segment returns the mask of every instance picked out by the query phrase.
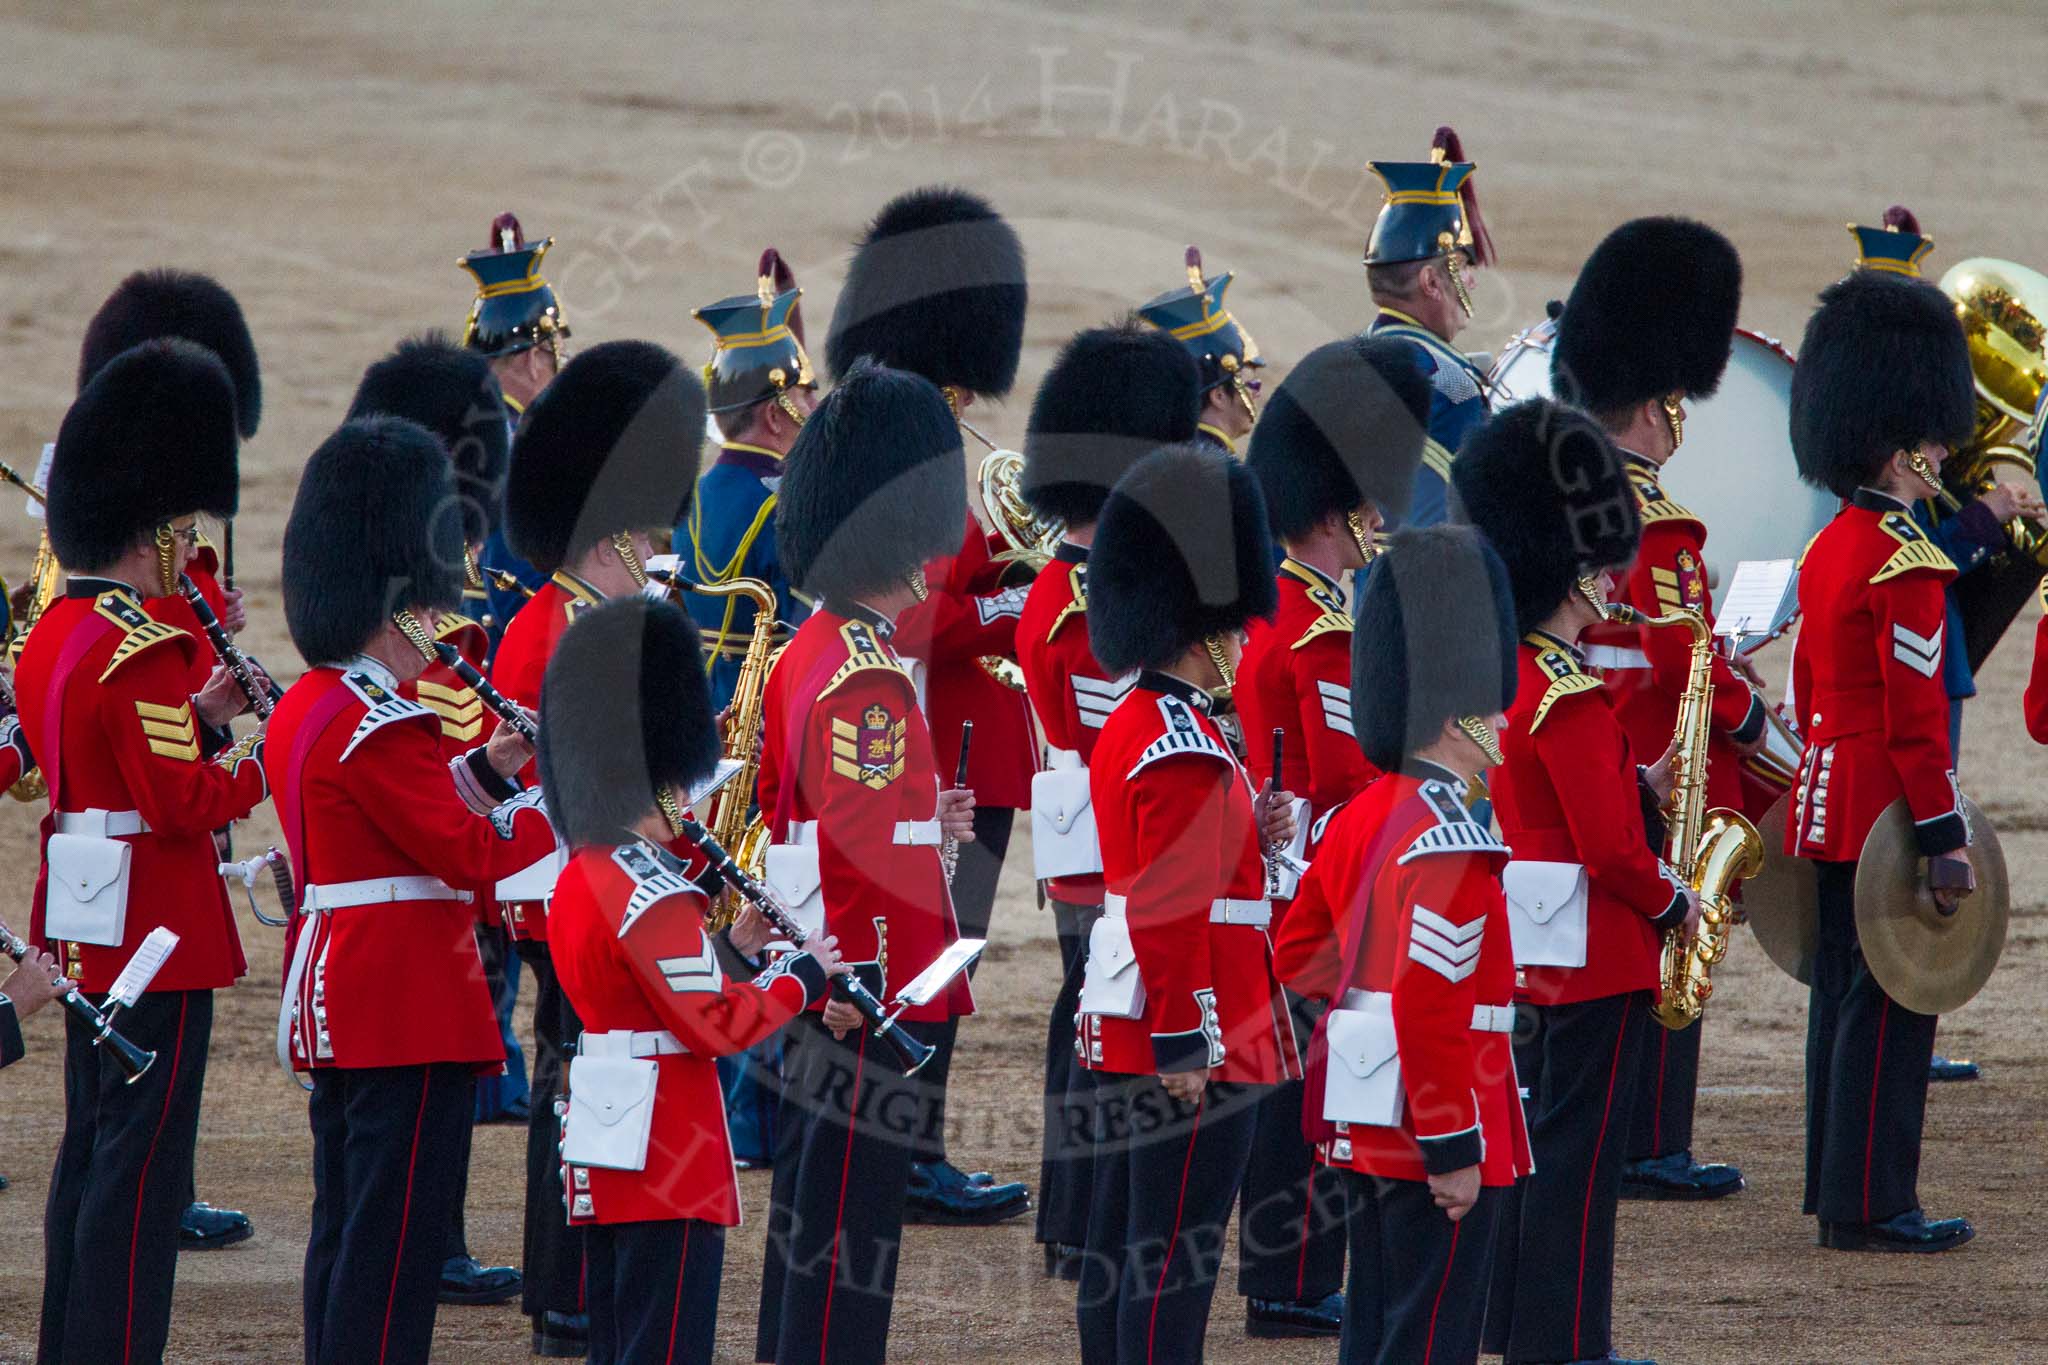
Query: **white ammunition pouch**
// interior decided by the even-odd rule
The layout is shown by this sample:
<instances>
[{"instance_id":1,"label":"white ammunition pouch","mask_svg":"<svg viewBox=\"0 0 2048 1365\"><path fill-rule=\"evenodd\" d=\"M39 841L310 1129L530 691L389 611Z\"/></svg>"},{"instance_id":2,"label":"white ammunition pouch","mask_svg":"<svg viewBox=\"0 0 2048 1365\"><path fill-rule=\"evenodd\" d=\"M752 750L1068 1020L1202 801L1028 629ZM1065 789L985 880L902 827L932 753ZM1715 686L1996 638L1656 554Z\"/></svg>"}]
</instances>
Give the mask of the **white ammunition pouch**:
<instances>
[{"instance_id":1,"label":"white ammunition pouch","mask_svg":"<svg viewBox=\"0 0 2048 1365\"><path fill-rule=\"evenodd\" d=\"M100 834L59 832L50 835L46 847L47 866L45 933L51 939L101 946L118 946L123 944L133 851L130 844ZM65 829L66 817L60 817L58 829Z\"/></svg>"},{"instance_id":2,"label":"white ammunition pouch","mask_svg":"<svg viewBox=\"0 0 2048 1365\"><path fill-rule=\"evenodd\" d=\"M1056 749L1048 750L1049 767L1033 777L1031 789L1032 836L1035 878L1040 879L1100 874L1103 865L1090 791L1090 774L1075 751Z\"/></svg>"},{"instance_id":3,"label":"white ammunition pouch","mask_svg":"<svg viewBox=\"0 0 2048 1365\"><path fill-rule=\"evenodd\" d=\"M655 1057L634 1046L635 1040L646 1036L627 1029L608 1033L583 1033L577 1056L571 1059L568 1071L568 1108L562 1136L562 1156L567 1164L638 1172L646 1169L659 1071Z\"/></svg>"},{"instance_id":4,"label":"white ammunition pouch","mask_svg":"<svg viewBox=\"0 0 2048 1365\"><path fill-rule=\"evenodd\" d=\"M1405 1105L1390 992L1347 990L1340 1007L1328 1011L1322 1028L1327 1051L1322 1117L1330 1121L1375 1126L1398 1126L1402 1121Z\"/></svg>"},{"instance_id":5,"label":"white ammunition pouch","mask_svg":"<svg viewBox=\"0 0 2048 1365\"><path fill-rule=\"evenodd\" d=\"M1574 863L1522 860L1509 860L1502 873L1514 960L1517 966L1583 967L1586 962L1588 927L1588 880L1584 866Z\"/></svg>"}]
</instances>

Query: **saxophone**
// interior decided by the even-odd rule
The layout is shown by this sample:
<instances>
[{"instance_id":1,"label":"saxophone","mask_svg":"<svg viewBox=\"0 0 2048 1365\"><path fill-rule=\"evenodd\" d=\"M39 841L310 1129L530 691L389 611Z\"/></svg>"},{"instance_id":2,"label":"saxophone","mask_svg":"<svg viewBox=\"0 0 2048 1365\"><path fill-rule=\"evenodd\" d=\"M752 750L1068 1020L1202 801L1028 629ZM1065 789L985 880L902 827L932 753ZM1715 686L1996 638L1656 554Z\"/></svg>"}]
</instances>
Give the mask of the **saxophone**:
<instances>
[{"instance_id":1,"label":"saxophone","mask_svg":"<svg viewBox=\"0 0 2048 1365\"><path fill-rule=\"evenodd\" d=\"M17 664L29 633L59 591L62 571L51 546L46 524L40 537L28 580L28 602L6 645L6 663L10 669ZM47 783L39 767L26 772L6 793L16 800L31 804L47 797ZM47 495L40 487L23 477L4 462L0 462L0 479L21 488L39 503L47 504Z\"/></svg>"},{"instance_id":2,"label":"saxophone","mask_svg":"<svg viewBox=\"0 0 2048 1365\"><path fill-rule=\"evenodd\" d=\"M1669 814L1668 860L1698 896L1701 910L1697 932L1689 934L1682 925L1667 932L1661 955L1659 999L1652 1012L1660 1024L1675 1031L1698 1021L1712 992L1711 970L1725 958L1736 917L1731 892L1736 884L1762 870L1764 848L1759 834L1741 813L1723 808L1705 809L1705 791L1712 694L1712 638L1702 613L1687 607L1652 617L1620 603L1607 605L1606 619L1621 624L1656 627L1684 625L1691 633L1691 655L1687 682L1679 703Z\"/></svg>"},{"instance_id":3,"label":"saxophone","mask_svg":"<svg viewBox=\"0 0 2048 1365\"><path fill-rule=\"evenodd\" d=\"M741 770L716 793L708 826L718 844L731 851L738 865L758 877L767 845L766 823L752 812L760 760L766 676L773 659L779 602L771 586L754 578L735 578L721 583L693 584L682 590L709 597L746 597L755 604L751 636L726 713L723 756L741 762ZM707 925L714 930L729 926L743 902L730 888L722 892Z\"/></svg>"}]
</instances>

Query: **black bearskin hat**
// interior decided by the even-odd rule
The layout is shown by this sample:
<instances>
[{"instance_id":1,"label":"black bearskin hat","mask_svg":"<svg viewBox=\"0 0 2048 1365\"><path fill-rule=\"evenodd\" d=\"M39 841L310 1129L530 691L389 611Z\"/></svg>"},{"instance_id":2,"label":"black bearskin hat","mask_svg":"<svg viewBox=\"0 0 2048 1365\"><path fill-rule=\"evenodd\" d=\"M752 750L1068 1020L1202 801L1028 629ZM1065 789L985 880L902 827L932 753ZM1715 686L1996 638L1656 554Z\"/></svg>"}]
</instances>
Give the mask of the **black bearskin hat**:
<instances>
[{"instance_id":1,"label":"black bearskin hat","mask_svg":"<svg viewBox=\"0 0 2048 1365\"><path fill-rule=\"evenodd\" d=\"M307 460L282 538L283 607L289 632L302 657L311 665L339 663L358 653L395 611L413 606L452 610L460 603L463 581L461 518L454 514L451 467L440 441L423 427L402 418L376 415L344 422Z\"/></svg>"},{"instance_id":2,"label":"black bearskin hat","mask_svg":"<svg viewBox=\"0 0 2048 1365\"><path fill-rule=\"evenodd\" d=\"M1641 532L1640 518L1619 451L1589 415L1546 399L1531 399L1502 410L1468 437L1452 466L1452 486L1462 519L1481 530L1505 564L1512 587L1518 630L1531 630L1560 606L1580 575L1626 565L1635 555Z\"/></svg>"},{"instance_id":3,"label":"black bearskin hat","mask_svg":"<svg viewBox=\"0 0 2048 1365\"><path fill-rule=\"evenodd\" d=\"M1359 594L1352 648L1351 712L1359 746L1373 766L1390 772L1417 749L1437 739L1446 720L1471 715L1485 718L1506 710L1516 693L1518 628L1507 570L1485 539L1469 526L1446 525L1398 532L1367 573Z\"/></svg>"},{"instance_id":4,"label":"black bearskin hat","mask_svg":"<svg viewBox=\"0 0 2048 1365\"><path fill-rule=\"evenodd\" d=\"M349 419L381 413L413 420L438 436L453 462L457 495L461 504L465 542L481 545L498 521L509 460L510 426L500 387L486 355L458 345L444 333L431 331L402 341L395 350L366 369L349 409Z\"/></svg>"},{"instance_id":5,"label":"black bearskin hat","mask_svg":"<svg viewBox=\"0 0 2048 1365\"><path fill-rule=\"evenodd\" d=\"M1416 367L1411 349L1396 341L1359 336L1328 342L1304 356L1268 401L1251 438L1246 462L1259 478L1274 535L1285 540L1303 534L1330 513L1354 510L1369 501L1390 521L1405 516L1427 436L1432 391L1429 379Z\"/></svg>"},{"instance_id":6,"label":"black bearskin hat","mask_svg":"<svg viewBox=\"0 0 2048 1365\"><path fill-rule=\"evenodd\" d=\"M1114 673L1169 664L1207 636L1241 628L1251 618L1272 616L1278 601L1267 513L1255 476L1240 462L1204 442L1163 447L1138 462L1114 487L1098 520L1089 563L1089 640L1096 658Z\"/></svg>"},{"instance_id":7,"label":"black bearskin hat","mask_svg":"<svg viewBox=\"0 0 2048 1365\"><path fill-rule=\"evenodd\" d=\"M815 596L852 594L882 588L959 546L968 516L963 453L957 425L939 389L921 376L865 361L856 363L804 424L787 458L776 513L776 544L793 583Z\"/></svg>"},{"instance_id":8,"label":"black bearskin hat","mask_svg":"<svg viewBox=\"0 0 2048 1365\"><path fill-rule=\"evenodd\" d=\"M1914 449L1924 439L1959 447L1974 433L1976 404L1967 342L1950 301L1936 286L1904 276L1865 270L1828 285L1806 327L1791 385L1790 435L1800 475L1807 483L1848 498L1894 451Z\"/></svg>"},{"instance_id":9,"label":"black bearskin hat","mask_svg":"<svg viewBox=\"0 0 2048 1365\"><path fill-rule=\"evenodd\" d=\"M1678 391L1697 400L1715 392L1730 356L1740 305L1742 264L1727 237L1700 222L1674 217L1648 217L1627 221L1608 235L1584 263L1559 320L1552 362L1553 390L1561 399L1602 417Z\"/></svg>"},{"instance_id":10,"label":"black bearskin hat","mask_svg":"<svg viewBox=\"0 0 2048 1365\"><path fill-rule=\"evenodd\" d=\"M52 548L68 570L89 572L120 558L142 537L172 517L197 512L229 520L238 508L238 444L235 385L227 368L212 350L178 337L148 340L108 360L87 383L62 421L49 478L47 522Z\"/></svg>"},{"instance_id":11,"label":"black bearskin hat","mask_svg":"<svg viewBox=\"0 0 2048 1365\"><path fill-rule=\"evenodd\" d=\"M176 336L212 350L226 366L235 388L237 428L242 439L252 438L258 428L263 401L257 352L239 303L225 287L206 275L170 269L136 271L120 283L89 322L81 348L78 381L80 391L117 354L150 339Z\"/></svg>"},{"instance_id":12,"label":"black bearskin hat","mask_svg":"<svg viewBox=\"0 0 2048 1365\"><path fill-rule=\"evenodd\" d=\"M921 375L935 384L1000 398L1012 387L1020 356L1027 302L1024 252L1017 234L986 200L961 189L932 185L903 193L884 207L858 243L828 329L824 352L830 373L843 379L862 356Z\"/></svg>"},{"instance_id":13,"label":"black bearskin hat","mask_svg":"<svg viewBox=\"0 0 2048 1365\"><path fill-rule=\"evenodd\" d=\"M590 547L621 532L670 528L680 523L694 492L705 433L706 399L701 380L670 351L652 342L624 340L603 343L576 354L528 408L514 440L504 499L505 529L513 551L544 573L552 573Z\"/></svg>"},{"instance_id":14,"label":"black bearskin hat","mask_svg":"<svg viewBox=\"0 0 2048 1365\"><path fill-rule=\"evenodd\" d=\"M627 829L654 808L656 790L669 786L687 787L714 771L722 748L696 627L681 606L635 595L609 601L580 616L562 636L549 661L542 692L538 765L549 816L571 845L615 845L631 841Z\"/></svg>"},{"instance_id":15,"label":"black bearskin hat","mask_svg":"<svg viewBox=\"0 0 2048 1365\"><path fill-rule=\"evenodd\" d=\"M1064 346L1036 392L1026 430L1021 491L1035 512L1075 526L1094 522L1113 485L1133 463L1160 446L1194 439L1202 405L1200 368L1188 349L1162 330L1132 319L1114 325L1078 331Z\"/></svg>"}]
</instances>

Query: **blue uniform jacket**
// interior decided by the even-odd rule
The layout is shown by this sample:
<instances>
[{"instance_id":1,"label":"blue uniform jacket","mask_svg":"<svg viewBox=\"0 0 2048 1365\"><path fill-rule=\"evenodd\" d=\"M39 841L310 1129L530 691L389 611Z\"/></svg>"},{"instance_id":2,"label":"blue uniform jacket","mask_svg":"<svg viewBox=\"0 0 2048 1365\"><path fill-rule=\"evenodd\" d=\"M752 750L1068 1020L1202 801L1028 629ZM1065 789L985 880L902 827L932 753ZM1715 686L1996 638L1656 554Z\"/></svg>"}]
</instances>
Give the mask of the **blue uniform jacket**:
<instances>
[{"instance_id":1,"label":"blue uniform jacket","mask_svg":"<svg viewBox=\"0 0 2048 1365\"><path fill-rule=\"evenodd\" d=\"M1417 368L1431 380L1432 391L1428 439L1413 490L1408 514L1399 524L1411 527L1429 527L1447 520L1448 480L1451 461L1470 432L1486 420L1489 410L1484 374L1461 352L1402 312L1382 308L1368 330L1368 335L1403 340L1413 351Z\"/></svg>"},{"instance_id":2,"label":"blue uniform jacket","mask_svg":"<svg viewBox=\"0 0 2048 1365\"><path fill-rule=\"evenodd\" d=\"M782 472L781 458L758 448L727 445L700 479L687 522L676 530L681 575L694 583L718 583L741 577L757 578L774 588L779 602L776 645L784 644L797 624L808 616L811 608L794 594L778 554L773 521L776 493ZM710 672L713 705L722 709L730 700L753 629L755 606L745 597L714 598L688 592L684 603L700 630Z\"/></svg>"}]
</instances>

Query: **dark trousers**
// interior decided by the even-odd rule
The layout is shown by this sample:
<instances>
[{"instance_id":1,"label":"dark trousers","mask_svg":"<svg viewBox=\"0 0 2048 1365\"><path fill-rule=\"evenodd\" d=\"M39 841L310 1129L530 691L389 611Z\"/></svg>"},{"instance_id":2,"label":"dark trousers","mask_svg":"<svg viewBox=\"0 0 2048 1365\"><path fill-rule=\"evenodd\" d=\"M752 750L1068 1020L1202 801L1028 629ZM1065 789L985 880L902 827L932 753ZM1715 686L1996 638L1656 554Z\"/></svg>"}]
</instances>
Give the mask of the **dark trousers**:
<instances>
[{"instance_id":1,"label":"dark trousers","mask_svg":"<svg viewBox=\"0 0 2048 1365\"><path fill-rule=\"evenodd\" d=\"M1879 1222L1918 1207L1917 1179L1936 1017L1912 1012L1890 999L1868 971L1853 920L1854 862L1817 862L1819 930L1810 996L1807 1048L1807 1151L1804 1211L1830 1223Z\"/></svg>"},{"instance_id":2,"label":"dark trousers","mask_svg":"<svg viewBox=\"0 0 2048 1365\"><path fill-rule=\"evenodd\" d=\"M1259 1102L1254 1138L1244 1180L1239 1215L1240 1264L1237 1291L1247 1298L1304 1302L1321 1300L1342 1288L1346 1238L1346 1201L1338 1172L1317 1162L1302 1130L1303 1083L1297 1079L1276 1085ZM1287 996L1298 1045L1305 1046L1324 1007L1288 991Z\"/></svg>"},{"instance_id":3,"label":"dark trousers","mask_svg":"<svg viewBox=\"0 0 2048 1365\"><path fill-rule=\"evenodd\" d=\"M568 1225L560 1162L560 1120L554 1108L565 1089L567 1065L582 1027L558 982L545 944L527 941L515 946L535 979L535 1037L526 1168L522 1310L530 1316L549 1311L570 1314L584 1312L584 1272L582 1232Z\"/></svg>"},{"instance_id":4,"label":"dark trousers","mask_svg":"<svg viewBox=\"0 0 2048 1365\"><path fill-rule=\"evenodd\" d=\"M44 1227L45 1269L38 1360L47 1364L161 1361L168 1335L181 1213L187 1203L213 1015L212 991L146 992L135 1008L120 1011L115 1026L132 1044L157 1054L154 1063L131 1086L103 1049L92 1047L93 1029L65 1010L64 1130L50 1184Z\"/></svg>"},{"instance_id":5,"label":"dark trousers","mask_svg":"<svg viewBox=\"0 0 2048 1365\"><path fill-rule=\"evenodd\" d=\"M512 952L509 938L502 926L479 924L475 934L507 1059L504 1075L479 1077L476 1116L478 1122L492 1120L506 1113L512 1106L529 1098L526 1059L511 1019L518 995L522 964L520 958Z\"/></svg>"},{"instance_id":6,"label":"dark trousers","mask_svg":"<svg viewBox=\"0 0 2048 1365\"><path fill-rule=\"evenodd\" d=\"M998 881L1013 827L1014 809L982 806L974 811L975 842L961 845L951 894L961 937L985 939L992 916ZM913 1161L932 1162L946 1160L946 1095L959 1022L957 1018L933 1025L929 1038L937 1050L917 1075L928 1104L916 1140Z\"/></svg>"},{"instance_id":7,"label":"dark trousers","mask_svg":"<svg viewBox=\"0 0 2048 1365\"><path fill-rule=\"evenodd\" d=\"M1682 1030L1669 1030L1653 1020L1647 1030L1636 1085L1627 1152L1629 1161L1691 1151L1703 1020L1697 1020Z\"/></svg>"},{"instance_id":8,"label":"dark trousers","mask_svg":"<svg viewBox=\"0 0 2048 1365\"><path fill-rule=\"evenodd\" d=\"M472 1076L471 1123L466 1126L457 1143L457 1156L453 1177L453 1189L443 1251L444 1259L455 1259L468 1256L466 1233L466 1200L469 1184L473 1145L474 1114L477 1102L475 1092L480 1083Z\"/></svg>"},{"instance_id":9,"label":"dark trousers","mask_svg":"<svg viewBox=\"0 0 2048 1365\"><path fill-rule=\"evenodd\" d=\"M1509 1365L1599 1358L1610 1351L1615 1228L1633 1090L1648 1029L1656 1027L1648 1014L1649 992L1636 992L1572 1004L1522 1009L1532 1027L1518 1028L1515 1055L1518 1074L1530 1097L1526 1105L1535 1170L1506 1201L1487 1317L1487 1350L1503 1352Z\"/></svg>"},{"instance_id":10,"label":"dark trousers","mask_svg":"<svg viewBox=\"0 0 2048 1365\"><path fill-rule=\"evenodd\" d=\"M722 1273L725 1228L699 1220L669 1220L586 1226L585 1245L589 1269L589 1365L708 1365L714 1358L718 1298Z\"/></svg>"},{"instance_id":11,"label":"dark trousers","mask_svg":"<svg viewBox=\"0 0 2048 1365\"><path fill-rule=\"evenodd\" d=\"M903 1200L923 1102L916 1079L904 1077L894 1053L862 1029L838 1040L811 1014L785 1030L785 1085L772 1183L755 1359L786 1365L884 1360L901 1239ZM933 1025L903 1024L908 1033L930 1042Z\"/></svg>"},{"instance_id":12,"label":"dark trousers","mask_svg":"<svg viewBox=\"0 0 2048 1365\"><path fill-rule=\"evenodd\" d=\"M1075 1050L1075 1016L1085 970L1088 933L1101 914L1101 905L1074 905L1049 896L1047 903L1054 917L1063 975L1049 1018L1046 1038L1044 1112L1035 1235L1037 1242L1079 1247L1085 1244L1093 1178L1092 1093L1095 1073L1080 1065Z\"/></svg>"},{"instance_id":13,"label":"dark trousers","mask_svg":"<svg viewBox=\"0 0 2048 1365\"><path fill-rule=\"evenodd\" d=\"M1342 1365L1470 1365L1478 1356L1499 1219L1508 1189L1483 1186L1474 1207L1457 1223L1436 1207L1426 1182L1387 1179L1345 1171L1337 1173L1347 1196L1351 1274L1340 1353Z\"/></svg>"},{"instance_id":14,"label":"dark trousers","mask_svg":"<svg viewBox=\"0 0 2048 1365\"><path fill-rule=\"evenodd\" d=\"M1094 1091L1097 1144L1093 1198L1076 1308L1083 1365L1161 1365L1202 1360L1206 1329L1230 1217L1252 1144L1260 1088L1211 1082L1198 1104L1184 1105L1168 1096L1157 1077L1101 1074Z\"/></svg>"},{"instance_id":15,"label":"dark trousers","mask_svg":"<svg viewBox=\"0 0 2048 1365\"><path fill-rule=\"evenodd\" d=\"M463 1138L473 1125L474 1069L465 1063L316 1070L308 1112L313 1138L314 1203L302 1277L306 1365L405 1365L430 1359L439 1277Z\"/></svg>"}]
</instances>

